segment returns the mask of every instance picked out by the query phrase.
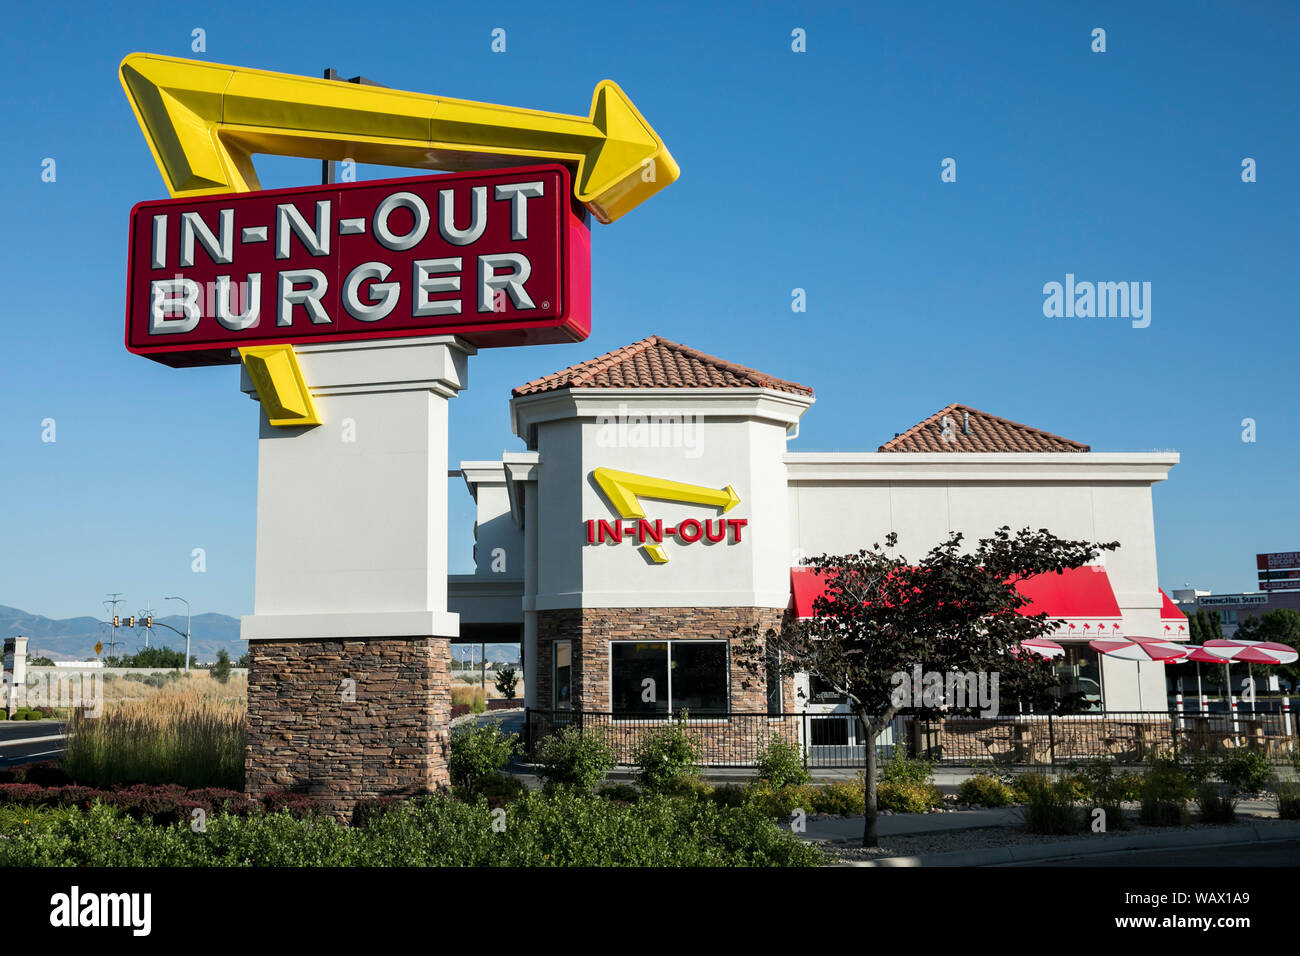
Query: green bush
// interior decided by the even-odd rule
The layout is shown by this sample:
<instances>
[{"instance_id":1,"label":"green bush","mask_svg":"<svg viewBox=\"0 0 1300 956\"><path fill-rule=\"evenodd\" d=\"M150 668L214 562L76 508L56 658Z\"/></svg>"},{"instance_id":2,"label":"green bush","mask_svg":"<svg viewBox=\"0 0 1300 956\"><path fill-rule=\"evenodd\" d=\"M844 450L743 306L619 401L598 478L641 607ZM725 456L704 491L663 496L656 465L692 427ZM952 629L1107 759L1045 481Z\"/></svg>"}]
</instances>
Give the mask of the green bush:
<instances>
[{"instance_id":1,"label":"green bush","mask_svg":"<svg viewBox=\"0 0 1300 956\"><path fill-rule=\"evenodd\" d=\"M522 798L528 793L528 789L519 778L507 773L496 773L481 779L476 790L476 795L486 798L491 806L496 807L510 803Z\"/></svg>"},{"instance_id":2,"label":"green bush","mask_svg":"<svg viewBox=\"0 0 1300 956\"><path fill-rule=\"evenodd\" d=\"M1224 795L1220 793L1218 788L1212 784L1204 783L1197 790L1196 801L1201 822L1216 824L1230 824L1236 819L1236 799L1230 795Z\"/></svg>"},{"instance_id":3,"label":"green bush","mask_svg":"<svg viewBox=\"0 0 1300 956\"><path fill-rule=\"evenodd\" d=\"M24 809L24 814L0 813L0 867L31 866L444 866L632 866L649 867L816 866L825 862L821 851L784 832L752 806L721 807L710 801L686 801L655 797L630 805L563 790L551 794L531 793L505 808L501 826L485 798L472 803L436 798L399 803L368 817L365 827L347 827L327 818L297 819L284 812L250 816L209 815L204 833L193 833L185 820L171 825L144 824L98 803L86 811Z\"/></svg>"},{"instance_id":4,"label":"green bush","mask_svg":"<svg viewBox=\"0 0 1300 956\"><path fill-rule=\"evenodd\" d=\"M834 782L812 790L812 808L813 812L847 816L860 815L865 812L865 797L862 786L844 782Z\"/></svg>"},{"instance_id":5,"label":"green bush","mask_svg":"<svg viewBox=\"0 0 1300 956\"><path fill-rule=\"evenodd\" d=\"M600 797L625 803L634 803L639 801L642 796L641 791L631 784L619 782L603 784L596 792Z\"/></svg>"},{"instance_id":6,"label":"green bush","mask_svg":"<svg viewBox=\"0 0 1300 956\"><path fill-rule=\"evenodd\" d=\"M548 788L560 787L574 787L588 794L616 764L614 753L602 734L590 732L585 733L578 727L570 726L546 737L537 748L538 773Z\"/></svg>"},{"instance_id":7,"label":"green bush","mask_svg":"<svg viewBox=\"0 0 1300 956\"><path fill-rule=\"evenodd\" d=\"M942 806L942 794L932 783L906 780L879 783L877 787L877 806L879 810L888 810L894 813L920 813Z\"/></svg>"},{"instance_id":8,"label":"green bush","mask_svg":"<svg viewBox=\"0 0 1300 956\"><path fill-rule=\"evenodd\" d=\"M898 783L927 784L933 781L933 764L923 759L908 757L899 749L891 760L883 764L879 772L879 783Z\"/></svg>"},{"instance_id":9,"label":"green bush","mask_svg":"<svg viewBox=\"0 0 1300 956\"><path fill-rule=\"evenodd\" d=\"M1144 779L1140 798L1139 821L1146 826L1174 826L1187 824L1191 818L1186 803L1197 793L1185 767L1177 760L1161 759L1156 761Z\"/></svg>"},{"instance_id":10,"label":"green bush","mask_svg":"<svg viewBox=\"0 0 1300 956\"><path fill-rule=\"evenodd\" d=\"M1075 771L1068 771L1058 775L1056 785L1060 792L1067 794L1075 801L1083 801L1089 798L1092 792L1092 782L1085 774Z\"/></svg>"},{"instance_id":11,"label":"green bush","mask_svg":"<svg viewBox=\"0 0 1300 956\"><path fill-rule=\"evenodd\" d=\"M808 783L811 778L804 764L802 752L798 744L791 742L774 733L761 746L756 756L755 765L758 779L766 781L774 787L779 788L788 784L802 785Z\"/></svg>"},{"instance_id":12,"label":"green bush","mask_svg":"<svg viewBox=\"0 0 1300 956\"><path fill-rule=\"evenodd\" d=\"M663 792L685 778L698 777L700 753L698 744L690 735L687 728L687 715L684 710L678 719L649 733L634 750L633 760L640 770L637 778L642 790L647 793Z\"/></svg>"},{"instance_id":13,"label":"green bush","mask_svg":"<svg viewBox=\"0 0 1300 956\"><path fill-rule=\"evenodd\" d=\"M706 781L698 777L682 776L667 779L653 792L672 797L703 799L710 799L714 788Z\"/></svg>"},{"instance_id":14,"label":"green bush","mask_svg":"<svg viewBox=\"0 0 1300 956\"><path fill-rule=\"evenodd\" d=\"M1024 774L1017 782L1022 782L1026 797L1024 815L1025 828L1028 832L1044 835L1065 835L1080 831L1082 824L1082 816L1079 809L1076 782L1070 779L1051 781L1044 775L1034 774Z\"/></svg>"},{"instance_id":15,"label":"green bush","mask_svg":"<svg viewBox=\"0 0 1300 956\"><path fill-rule=\"evenodd\" d=\"M725 807L737 807L743 805L749 800L751 795L748 787L736 784L724 784L715 786L710 797L715 803Z\"/></svg>"},{"instance_id":16,"label":"green bush","mask_svg":"<svg viewBox=\"0 0 1300 956\"><path fill-rule=\"evenodd\" d=\"M211 676L218 681L223 684L227 682L231 673L232 665L228 651L224 648L220 648L218 652L216 662L212 665L211 672Z\"/></svg>"},{"instance_id":17,"label":"green bush","mask_svg":"<svg viewBox=\"0 0 1300 956\"><path fill-rule=\"evenodd\" d=\"M1277 811L1280 819L1300 819L1300 783L1292 781L1277 781L1274 785Z\"/></svg>"},{"instance_id":18,"label":"green bush","mask_svg":"<svg viewBox=\"0 0 1300 956\"><path fill-rule=\"evenodd\" d=\"M805 785L787 785L776 789L766 782L758 781L751 786L749 793L749 800L770 818L787 819L797 810L810 811L814 801L813 788Z\"/></svg>"},{"instance_id":19,"label":"green bush","mask_svg":"<svg viewBox=\"0 0 1300 956\"><path fill-rule=\"evenodd\" d=\"M958 787L957 798L960 803L989 807L1003 807L1012 803L1012 791L998 778L988 774L977 774L962 782Z\"/></svg>"},{"instance_id":20,"label":"green bush","mask_svg":"<svg viewBox=\"0 0 1300 956\"><path fill-rule=\"evenodd\" d=\"M1272 775L1272 766L1268 759L1257 751L1246 748L1227 751L1219 760L1218 769L1218 776L1236 792L1254 794L1267 788Z\"/></svg>"},{"instance_id":21,"label":"green bush","mask_svg":"<svg viewBox=\"0 0 1300 956\"><path fill-rule=\"evenodd\" d=\"M476 793L481 782L494 775L511 760L517 748L519 738L517 734L505 735L497 723L490 722L482 725L460 726L451 736L448 769L451 782L471 796Z\"/></svg>"}]
</instances>

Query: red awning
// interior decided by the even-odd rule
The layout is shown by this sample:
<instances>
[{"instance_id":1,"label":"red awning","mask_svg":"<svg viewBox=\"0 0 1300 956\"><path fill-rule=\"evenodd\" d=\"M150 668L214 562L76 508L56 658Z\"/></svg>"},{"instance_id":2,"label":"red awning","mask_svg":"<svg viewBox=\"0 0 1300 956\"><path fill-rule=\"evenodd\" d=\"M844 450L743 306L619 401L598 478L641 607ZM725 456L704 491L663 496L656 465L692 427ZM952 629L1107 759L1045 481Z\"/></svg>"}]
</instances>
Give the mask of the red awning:
<instances>
[{"instance_id":1,"label":"red awning","mask_svg":"<svg viewBox=\"0 0 1300 956\"><path fill-rule=\"evenodd\" d=\"M1026 615L1045 611L1051 618L1064 621L1054 636L1059 638L1092 639L1117 636L1122 633L1122 616L1105 568L1090 565L1058 573L1050 572L1017 582L1016 589L1033 603L1019 612ZM813 617L813 600L825 591L824 574L811 568L791 568L792 595L790 609L796 620Z\"/></svg>"},{"instance_id":2,"label":"red awning","mask_svg":"<svg viewBox=\"0 0 1300 956\"><path fill-rule=\"evenodd\" d=\"M791 590L792 594L789 609L794 619L805 619L813 617L812 605L815 598L824 593L825 583L822 573L812 568L795 567L791 569Z\"/></svg>"},{"instance_id":3,"label":"red awning","mask_svg":"<svg viewBox=\"0 0 1300 956\"><path fill-rule=\"evenodd\" d=\"M1187 617L1161 589L1162 607L1160 615L1161 629L1161 636L1167 639L1184 639L1188 637L1189 633Z\"/></svg>"}]
</instances>

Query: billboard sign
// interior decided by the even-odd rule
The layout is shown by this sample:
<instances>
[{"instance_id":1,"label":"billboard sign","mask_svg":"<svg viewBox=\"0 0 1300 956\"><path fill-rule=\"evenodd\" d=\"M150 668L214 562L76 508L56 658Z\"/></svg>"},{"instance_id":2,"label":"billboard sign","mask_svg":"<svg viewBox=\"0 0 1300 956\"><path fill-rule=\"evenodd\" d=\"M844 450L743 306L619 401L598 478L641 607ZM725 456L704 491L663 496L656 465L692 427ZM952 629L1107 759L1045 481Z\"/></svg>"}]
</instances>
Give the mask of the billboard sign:
<instances>
[{"instance_id":1,"label":"billboard sign","mask_svg":"<svg viewBox=\"0 0 1300 956\"><path fill-rule=\"evenodd\" d=\"M126 325L127 350L175 367L238 363L237 349L254 346L455 334L480 347L581 341L590 332L590 239L585 210L573 202L569 169L557 164L481 172L461 173L141 202L131 212Z\"/></svg>"}]
</instances>

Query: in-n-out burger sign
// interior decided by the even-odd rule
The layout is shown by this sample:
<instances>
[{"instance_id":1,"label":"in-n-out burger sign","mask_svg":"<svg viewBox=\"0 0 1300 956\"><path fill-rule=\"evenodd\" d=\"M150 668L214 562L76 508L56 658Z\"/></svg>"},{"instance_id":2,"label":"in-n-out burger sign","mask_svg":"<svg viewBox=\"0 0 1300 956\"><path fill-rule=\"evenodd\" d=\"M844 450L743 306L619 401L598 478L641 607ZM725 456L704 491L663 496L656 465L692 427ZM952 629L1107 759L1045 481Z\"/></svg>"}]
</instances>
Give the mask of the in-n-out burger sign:
<instances>
[{"instance_id":1,"label":"in-n-out burger sign","mask_svg":"<svg viewBox=\"0 0 1300 956\"><path fill-rule=\"evenodd\" d=\"M590 240L585 214L574 210L569 170L560 164L501 170L145 202L132 209L125 344L129 350L174 366L234 363L238 347L456 333L479 347L583 340L590 331Z\"/></svg>"},{"instance_id":2,"label":"in-n-out burger sign","mask_svg":"<svg viewBox=\"0 0 1300 956\"><path fill-rule=\"evenodd\" d=\"M688 545L702 541L712 543L739 543L749 520L733 518L686 518L666 527L662 519L649 520L641 504L641 498L717 507L723 515L741 502L731 485L721 489L599 467L592 471L592 478L622 520L590 519L584 523L587 544L592 545L633 541L644 549L648 557L656 564L666 563L668 558L663 546L666 537Z\"/></svg>"}]
</instances>

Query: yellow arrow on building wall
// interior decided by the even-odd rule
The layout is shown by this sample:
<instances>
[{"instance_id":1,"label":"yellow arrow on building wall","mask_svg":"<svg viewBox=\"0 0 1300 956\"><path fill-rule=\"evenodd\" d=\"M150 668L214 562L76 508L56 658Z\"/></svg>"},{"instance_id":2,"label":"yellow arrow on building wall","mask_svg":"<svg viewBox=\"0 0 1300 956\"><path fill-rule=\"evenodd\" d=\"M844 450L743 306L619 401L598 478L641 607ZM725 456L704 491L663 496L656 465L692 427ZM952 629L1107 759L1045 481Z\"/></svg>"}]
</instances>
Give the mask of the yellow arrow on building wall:
<instances>
[{"instance_id":1,"label":"yellow arrow on building wall","mask_svg":"<svg viewBox=\"0 0 1300 956\"><path fill-rule=\"evenodd\" d=\"M718 508L723 515L741 502L732 485L719 489L603 468L593 469L592 477L622 519L642 519L647 517L639 499L643 497L659 500L706 505ZM646 552L655 563L664 563L668 560L663 548L657 545L644 545Z\"/></svg>"},{"instance_id":2,"label":"yellow arrow on building wall","mask_svg":"<svg viewBox=\"0 0 1300 956\"><path fill-rule=\"evenodd\" d=\"M575 196L603 223L615 220L679 178L679 167L658 136L614 81L598 83L588 117L503 106L135 52L122 60L120 78L172 196L252 191L260 188L250 156L259 153L442 170L496 168L532 160L565 162L575 168Z\"/></svg>"}]
</instances>

